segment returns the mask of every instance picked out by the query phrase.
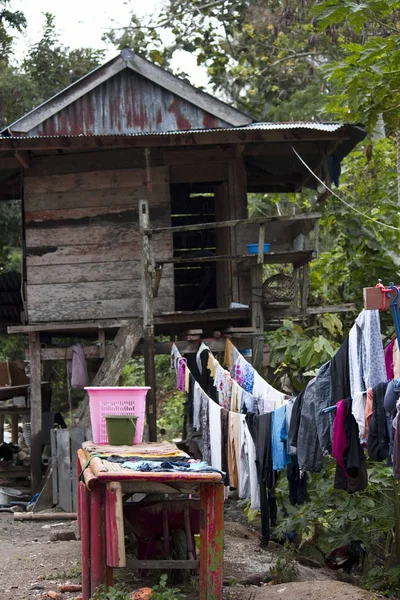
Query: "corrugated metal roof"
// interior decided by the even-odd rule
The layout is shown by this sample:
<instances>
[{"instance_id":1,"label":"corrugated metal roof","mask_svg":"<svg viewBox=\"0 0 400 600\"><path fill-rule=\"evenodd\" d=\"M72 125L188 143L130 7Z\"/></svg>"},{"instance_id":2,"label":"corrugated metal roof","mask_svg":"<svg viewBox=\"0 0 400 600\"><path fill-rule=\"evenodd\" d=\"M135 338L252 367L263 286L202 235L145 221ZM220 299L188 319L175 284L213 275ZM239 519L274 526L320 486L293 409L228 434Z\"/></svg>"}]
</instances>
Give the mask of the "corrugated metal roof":
<instances>
[{"instance_id":1,"label":"corrugated metal roof","mask_svg":"<svg viewBox=\"0 0 400 600\"><path fill-rule=\"evenodd\" d=\"M96 119L101 117L101 109L92 102L89 107L89 112L79 113L79 119L76 110L84 109L88 102L76 103L105 83L115 78L123 72L125 79L130 79L141 82L139 88L144 81L153 83L161 92L169 92L180 100L179 106L172 108L172 112L179 110L182 102L197 108L221 122L204 127L213 127L225 123L235 126L250 123L255 120L250 116L203 91L196 88L186 81L177 77L155 64L137 55L131 50L126 48L116 57L92 71L20 118L3 130L0 134L9 135L16 133L28 134L44 122L56 116L70 106L76 104L71 113L75 112L74 127L80 128L79 120L82 121L82 132L86 129L85 122L93 123L93 111L98 112ZM111 95L107 94L106 90L102 90L100 94L108 95L102 107L111 114L106 115L106 121L114 127L118 121L118 112L123 112L125 103L131 107L136 105L135 95L137 92L136 85L128 92L133 94L133 98L129 98L125 95L119 99L116 94L112 84L110 88ZM127 120L138 118L140 125L143 119L143 110L151 108L153 97L147 97L145 105L139 96L139 110ZM54 130L54 126L58 123L57 119L52 125L52 133L62 133ZM175 123L181 129L188 128L181 123ZM66 121L71 122L68 117Z\"/></svg>"},{"instance_id":2,"label":"corrugated metal roof","mask_svg":"<svg viewBox=\"0 0 400 600\"><path fill-rule=\"evenodd\" d=\"M204 110L132 71L125 69L88 92L30 130L29 137L52 135L107 135L164 132L171 130L191 130L230 127L229 123Z\"/></svg>"},{"instance_id":3,"label":"corrugated metal roof","mask_svg":"<svg viewBox=\"0 0 400 600\"><path fill-rule=\"evenodd\" d=\"M126 133L111 133L94 135L90 134L39 135L25 136L18 135L12 136L12 139L20 140L37 139L50 139L92 137L113 137L111 136L124 137L157 136L170 136L200 134L220 132L234 132L260 130L261 131L306 129L319 131L334 132L346 127L350 127L354 130L365 131L361 125L350 125L345 123L331 122L314 122L265 122L253 123L245 126L201 129L158 131L146 131Z\"/></svg>"}]
</instances>

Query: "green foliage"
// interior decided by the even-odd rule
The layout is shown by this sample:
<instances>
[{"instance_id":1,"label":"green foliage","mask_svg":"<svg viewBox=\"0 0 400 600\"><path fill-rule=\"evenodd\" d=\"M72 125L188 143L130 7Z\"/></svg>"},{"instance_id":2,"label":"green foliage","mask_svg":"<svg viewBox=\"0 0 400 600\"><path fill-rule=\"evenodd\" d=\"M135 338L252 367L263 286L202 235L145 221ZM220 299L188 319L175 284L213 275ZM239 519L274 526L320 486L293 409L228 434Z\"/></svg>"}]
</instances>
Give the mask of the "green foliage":
<instances>
[{"instance_id":1,"label":"green foliage","mask_svg":"<svg viewBox=\"0 0 400 600\"><path fill-rule=\"evenodd\" d=\"M210 2L202 0L169 0L161 14L146 22L133 15L129 24L122 32L118 29L107 34L107 38L121 47L128 45L165 67L169 67L176 52L183 51L196 55L197 64L206 66L211 85L221 96L230 98L235 104L261 119L312 118L324 99L323 75L318 66L336 55L337 49L329 36L319 34L311 15L314 0L277 2L273 0L225 0Z\"/></svg>"},{"instance_id":2,"label":"green foliage","mask_svg":"<svg viewBox=\"0 0 400 600\"><path fill-rule=\"evenodd\" d=\"M0 362L19 360L24 360L25 358L24 352L28 345L27 341L26 336L22 335L21 336L17 335L13 336L4 335L0 335Z\"/></svg>"},{"instance_id":3,"label":"green foliage","mask_svg":"<svg viewBox=\"0 0 400 600\"><path fill-rule=\"evenodd\" d=\"M317 369L334 355L339 345L334 339L342 335L342 323L336 315L326 314L320 318L319 335L315 335L314 329L310 330L304 329L289 320L284 320L282 326L273 332L266 333L266 338L270 345L271 351L270 362L279 383L284 383L288 378L293 392L301 391L305 386L310 376L314 376ZM331 341L326 338L329 332Z\"/></svg>"},{"instance_id":4,"label":"green foliage","mask_svg":"<svg viewBox=\"0 0 400 600\"><path fill-rule=\"evenodd\" d=\"M130 594L115 587L111 587L106 590L103 586L99 586L96 590L91 600L131 600L131 594Z\"/></svg>"},{"instance_id":5,"label":"green foliage","mask_svg":"<svg viewBox=\"0 0 400 600\"><path fill-rule=\"evenodd\" d=\"M167 587L168 576L165 574L160 577L160 583L152 589L152 600L185 600L185 595L177 588L171 588Z\"/></svg>"},{"instance_id":6,"label":"green foliage","mask_svg":"<svg viewBox=\"0 0 400 600\"><path fill-rule=\"evenodd\" d=\"M400 124L399 116L400 90L400 30L398 26L400 5L399 0L365 0L361 3L350 0L327 0L316 4L315 11L321 29L332 28L339 32L337 36L338 47L341 51L341 59L326 66L328 84L338 91L331 95L326 108L334 115L345 120L365 122L371 132L381 113L390 132L396 131ZM356 41L354 35L359 36Z\"/></svg>"},{"instance_id":7,"label":"green foliage","mask_svg":"<svg viewBox=\"0 0 400 600\"><path fill-rule=\"evenodd\" d=\"M29 80L31 84L29 103L34 107L49 98L81 77L99 65L104 57L104 51L85 48L72 49L62 46L59 40L59 35L55 28L53 15L45 12L44 16L45 20L41 39L31 47L27 58L23 61L22 70Z\"/></svg>"},{"instance_id":8,"label":"green foliage","mask_svg":"<svg viewBox=\"0 0 400 600\"><path fill-rule=\"evenodd\" d=\"M10 0L0 0L0 62L7 63L11 52L13 40L13 32L22 32L26 26L26 21L25 17L21 11L11 11Z\"/></svg>"},{"instance_id":9,"label":"green foliage","mask_svg":"<svg viewBox=\"0 0 400 600\"><path fill-rule=\"evenodd\" d=\"M308 491L309 501L300 507L290 506L287 479L281 476L276 491L278 505L281 513L274 535L284 538L286 533L293 532L299 536L300 548L304 544L311 544L320 549L325 556L335 549L356 540L361 540L365 545L371 557L371 561L379 564L388 558L392 546L394 521L393 514L393 471L382 463L371 463L368 467L369 484L365 491L352 494L333 488L335 467L335 462L326 458L322 473L308 475Z\"/></svg>"},{"instance_id":10,"label":"green foliage","mask_svg":"<svg viewBox=\"0 0 400 600\"><path fill-rule=\"evenodd\" d=\"M274 566L270 569L270 573L274 581L274 583L279 584L287 583L295 580L296 576L296 550L294 545L286 542Z\"/></svg>"}]
</instances>

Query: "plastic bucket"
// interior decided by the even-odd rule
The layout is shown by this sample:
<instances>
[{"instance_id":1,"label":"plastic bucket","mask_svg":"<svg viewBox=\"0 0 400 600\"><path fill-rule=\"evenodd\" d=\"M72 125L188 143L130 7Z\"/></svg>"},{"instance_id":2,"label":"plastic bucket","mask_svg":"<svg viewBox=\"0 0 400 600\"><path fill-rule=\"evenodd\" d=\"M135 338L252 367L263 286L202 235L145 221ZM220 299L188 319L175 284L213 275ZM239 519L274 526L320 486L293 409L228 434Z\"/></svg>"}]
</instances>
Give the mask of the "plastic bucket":
<instances>
[{"instance_id":1,"label":"plastic bucket","mask_svg":"<svg viewBox=\"0 0 400 600\"><path fill-rule=\"evenodd\" d=\"M106 423L106 416L112 416L137 417L136 430L134 444L141 444L143 437L145 415L146 397L149 387L89 387L85 388L89 395L91 424L92 426L93 442L96 444L109 444Z\"/></svg>"},{"instance_id":2,"label":"plastic bucket","mask_svg":"<svg viewBox=\"0 0 400 600\"><path fill-rule=\"evenodd\" d=\"M135 435L137 418L136 416L109 415L105 417L107 430L108 439L109 445L133 445Z\"/></svg>"}]
</instances>

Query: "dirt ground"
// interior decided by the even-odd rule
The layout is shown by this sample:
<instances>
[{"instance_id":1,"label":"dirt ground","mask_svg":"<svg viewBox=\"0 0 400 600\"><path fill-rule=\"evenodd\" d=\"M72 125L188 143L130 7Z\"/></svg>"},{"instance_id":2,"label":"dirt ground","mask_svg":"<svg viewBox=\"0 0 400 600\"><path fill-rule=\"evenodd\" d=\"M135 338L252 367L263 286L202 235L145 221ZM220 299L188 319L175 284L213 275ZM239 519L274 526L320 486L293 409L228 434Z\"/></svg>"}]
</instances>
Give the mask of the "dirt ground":
<instances>
[{"instance_id":1,"label":"dirt ground","mask_svg":"<svg viewBox=\"0 0 400 600\"><path fill-rule=\"evenodd\" d=\"M35 521L15 522L12 515L8 513L0 513L0 536L1 550L0 573L0 600L32 600L44 598L50 590L57 591L59 585L67 583L80 583L80 543L76 541L50 541L51 533L55 531L73 531L77 525L73 522L51 522ZM251 582L259 583L276 560L280 547L272 542L267 550L260 549L257 534L246 526L240 523L227 521L225 526L224 587L224 600L342 600L348 598L352 600L365 600L376 597L348 584L332 580L333 573L324 569L315 569L298 565L296 583L258 587ZM116 572L117 581L123 582L125 587L133 591L147 582L140 581L134 573L129 573L126 569ZM198 596L195 585L184 591L188 591L188 600L195 600ZM80 594L74 593L63 593L63 600L70 600Z\"/></svg>"}]
</instances>

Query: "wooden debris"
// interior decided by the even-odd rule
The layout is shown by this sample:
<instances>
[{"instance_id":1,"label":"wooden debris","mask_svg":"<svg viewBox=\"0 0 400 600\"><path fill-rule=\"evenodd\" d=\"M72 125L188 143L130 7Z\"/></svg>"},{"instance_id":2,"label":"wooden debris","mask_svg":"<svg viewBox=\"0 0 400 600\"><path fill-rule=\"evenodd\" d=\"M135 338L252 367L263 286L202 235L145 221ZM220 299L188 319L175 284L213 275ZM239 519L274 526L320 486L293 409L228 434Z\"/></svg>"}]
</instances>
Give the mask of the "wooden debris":
<instances>
[{"instance_id":1,"label":"wooden debris","mask_svg":"<svg viewBox=\"0 0 400 600\"><path fill-rule=\"evenodd\" d=\"M62 584L64 585L59 585L59 590L61 593L72 592L81 592L82 590L82 585L78 584Z\"/></svg>"},{"instance_id":2,"label":"wooden debris","mask_svg":"<svg viewBox=\"0 0 400 600\"><path fill-rule=\"evenodd\" d=\"M69 520L77 520L77 513L61 513L57 512L53 513L24 513L18 512L14 514L14 520L20 521L29 520L56 520L60 521Z\"/></svg>"}]
</instances>

